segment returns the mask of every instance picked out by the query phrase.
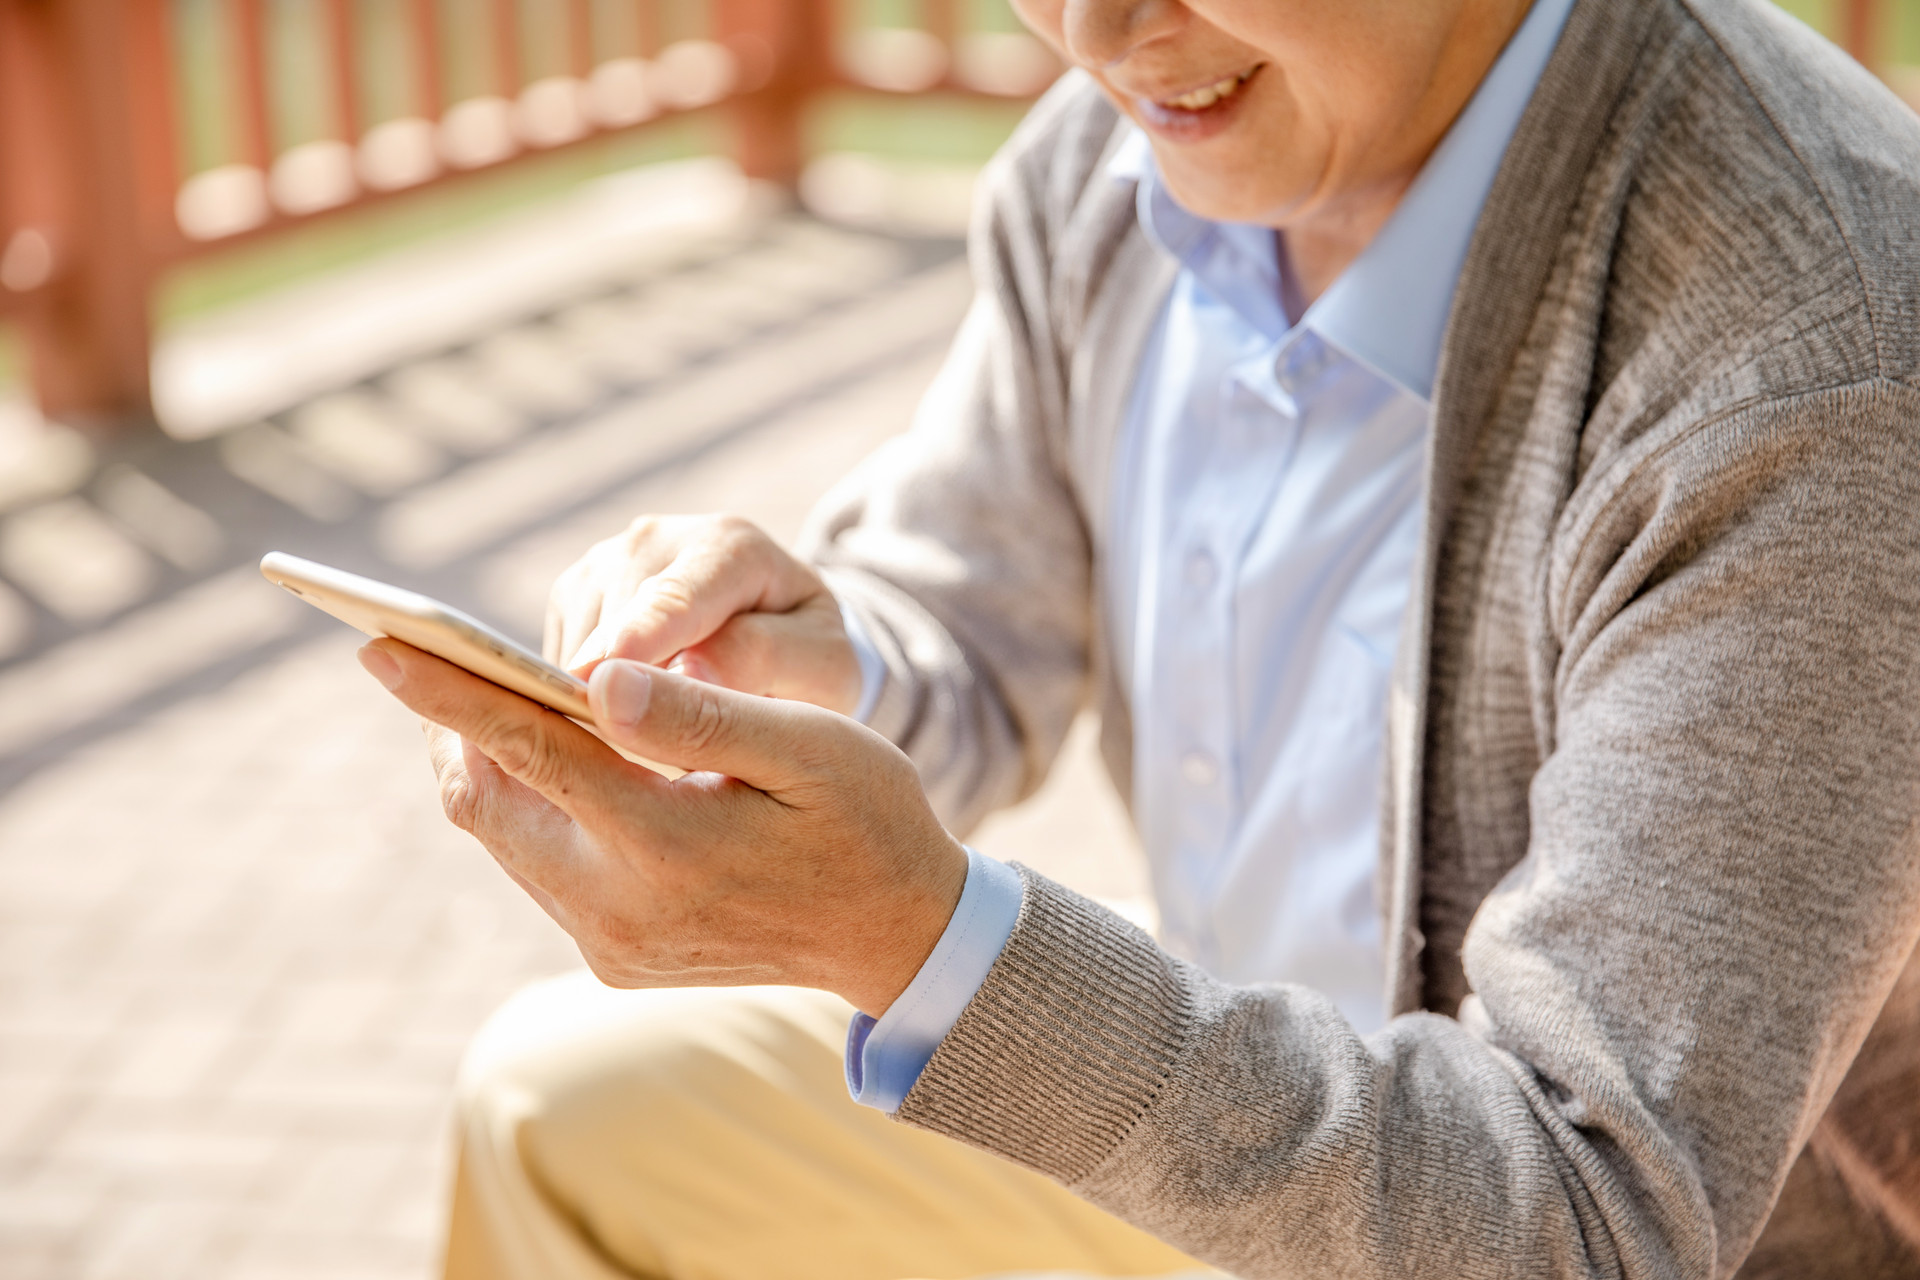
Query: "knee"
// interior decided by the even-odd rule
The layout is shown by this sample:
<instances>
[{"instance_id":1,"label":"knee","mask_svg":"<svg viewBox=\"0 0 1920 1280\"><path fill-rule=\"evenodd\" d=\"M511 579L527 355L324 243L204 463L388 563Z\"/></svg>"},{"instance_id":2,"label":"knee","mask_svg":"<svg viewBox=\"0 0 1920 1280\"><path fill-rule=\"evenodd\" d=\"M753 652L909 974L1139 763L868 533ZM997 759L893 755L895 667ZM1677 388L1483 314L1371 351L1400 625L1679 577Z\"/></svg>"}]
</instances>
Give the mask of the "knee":
<instances>
[{"instance_id":1,"label":"knee","mask_svg":"<svg viewBox=\"0 0 1920 1280\"><path fill-rule=\"evenodd\" d=\"M461 1062L455 1093L456 1109L469 1121L484 1115L502 1118L509 1112L522 1117L547 1112L606 1072L631 1069L630 1055L613 1052L609 1041L630 1042L646 1037L648 1023L662 1020L648 1015L653 992L617 991L607 988L584 969L532 984L509 998L483 1024L469 1044Z\"/></svg>"},{"instance_id":2,"label":"knee","mask_svg":"<svg viewBox=\"0 0 1920 1280\"><path fill-rule=\"evenodd\" d=\"M516 1129L534 1119L547 1126L566 1126L567 1117L583 1112L593 1117L657 1105L724 1086L723 1079L767 1060L797 1061L824 1055L836 1065L845 1025L844 1005L822 993L773 988L610 990L584 970L531 985L508 1000L477 1032L462 1062L455 1103L464 1123L482 1120Z\"/></svg>"},{"instance_id":3,"label":"knee","mask_svg":"<svg viewBox=\"0 0 1920 1280\"><path fill-rule=\"evenodd\" d=\"M582 990L581 978L591 980L591 975L581 971L539 981L516 992L487 1018L468 1044L460 1064L455 1094L463 1106L501 1088L514 1086L542 1074L542 1059L551 1057L569 1037L569 1025L589 993Z\"/></svg>"}]
</instances>

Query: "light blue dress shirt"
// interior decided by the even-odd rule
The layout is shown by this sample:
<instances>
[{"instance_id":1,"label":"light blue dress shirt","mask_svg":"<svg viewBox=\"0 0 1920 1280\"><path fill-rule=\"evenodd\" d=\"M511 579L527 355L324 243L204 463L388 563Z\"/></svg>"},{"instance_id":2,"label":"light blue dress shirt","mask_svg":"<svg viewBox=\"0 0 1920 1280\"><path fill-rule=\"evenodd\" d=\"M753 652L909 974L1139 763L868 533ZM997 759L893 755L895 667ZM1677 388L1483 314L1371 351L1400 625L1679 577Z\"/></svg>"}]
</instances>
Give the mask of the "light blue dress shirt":
<instances>
[{"instance_id":1,"label":"light blue dress shirt","mask_svg":"<svg viewBox=\"0 0 1920 1280\"><path fill-rule=\"evenodd\" d=\"M1142 358L1115 464L1108 623L1130 694L1135 734L1134 815L1150 865L1165 946L1229 982L1297 982L1321 990L1364 1033L1383 1022L1383 959L1373 887L1378 855L1378 796L1387 686L1421 531L1422 474L1433 384L1446 321L1472 233L1504 152L1557 39L1573 0L1539 0L1379 234L1302 317L1287 315L1275 231L1206 221L1179 207L1161 181L1145 136L1131 136L1111 163L1112 178L1137 183L1139 220L1148 237L1182 266ZM927 963L882 1020L857 1013L849 1032L846 1076L857 1102L895 1111L998 957L1018 918L1023 888L1012 870L972 851L961 903ZM867 682L862 709L871 709L884 671L856 622L850 628Z\"/></svg>"}]
</instances>

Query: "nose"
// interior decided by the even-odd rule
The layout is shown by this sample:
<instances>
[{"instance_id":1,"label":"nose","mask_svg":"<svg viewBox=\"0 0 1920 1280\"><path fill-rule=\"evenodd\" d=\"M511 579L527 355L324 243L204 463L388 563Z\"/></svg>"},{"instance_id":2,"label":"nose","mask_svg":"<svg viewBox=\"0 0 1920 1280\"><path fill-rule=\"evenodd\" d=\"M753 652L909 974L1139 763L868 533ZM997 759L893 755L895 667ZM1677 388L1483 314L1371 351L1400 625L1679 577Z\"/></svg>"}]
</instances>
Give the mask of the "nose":
<instances>
[{"instance_id":1,"label":"nose","mask_svg":"<svg viewBox=\"0 0 1920 1280\"><path fill-rule=\"evenodd\" d=\"M1081 65L1097 69L1113 66L1144 45L1168 35L1177 28L1186 13L1180 0L1068 0L1063 15L1063 37L1070 57Z\"/></svg>"}]
</instances>

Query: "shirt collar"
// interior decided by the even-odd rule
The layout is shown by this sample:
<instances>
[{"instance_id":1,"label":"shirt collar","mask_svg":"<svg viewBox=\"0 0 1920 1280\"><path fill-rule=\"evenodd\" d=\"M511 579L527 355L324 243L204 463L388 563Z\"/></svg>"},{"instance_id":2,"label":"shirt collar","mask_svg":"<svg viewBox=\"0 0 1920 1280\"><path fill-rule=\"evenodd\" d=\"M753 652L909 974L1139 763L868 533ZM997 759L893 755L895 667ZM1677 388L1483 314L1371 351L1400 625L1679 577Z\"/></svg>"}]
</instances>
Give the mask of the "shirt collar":
<instances>
[{"instance_id":1,"label":"shirt collar","mask_svg":"<svg viewBox=\"0 0 1920 1280\"><path fill-rule=\"evenodd\" d=\"M1299 323L1421 400L1430 400L1448 315L1473 231L1506 149L1551 54L1574 0L1535 0L1528 15L1374 240L1308 310ZM1287 333L1273 233L1269 228L1208 221L1178 206L1162 182L1145 134L1134 128L1110 161L1107 172L1115 179L1138 182L1138 216L1146 234L1263 334L1276 341Z\"/></svg>"},{"instance_id":2,"label":"shirt collar","mask_svg":"<svg viewBox=\"0 0 1920 1280\"><path fill-rule=\"evenodd\" d=\"M1281 282L1272 228L1207 220L1189 212L1174 200L1161 178L1146 134L1134 127L1107 166L1110 177L1137 182L1136 208L1139 222L1148 239L1198 277L1208 289L1270 341L1277 341L1287 332L1290 323L1281 302Z\"/></svg>"}]
</instances>

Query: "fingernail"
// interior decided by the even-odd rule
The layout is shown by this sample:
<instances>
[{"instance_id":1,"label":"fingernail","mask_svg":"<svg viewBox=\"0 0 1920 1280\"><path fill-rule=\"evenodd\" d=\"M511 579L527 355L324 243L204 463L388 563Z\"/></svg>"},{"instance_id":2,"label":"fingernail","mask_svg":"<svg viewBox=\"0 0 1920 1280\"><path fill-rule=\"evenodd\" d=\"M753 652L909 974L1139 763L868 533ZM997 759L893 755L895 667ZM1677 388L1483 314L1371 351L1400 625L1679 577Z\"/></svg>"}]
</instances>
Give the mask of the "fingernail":
<instances>
[{"instance_id":1,"label":"fingernail","mask_svg":"<svg viewBox=\"0 0 1920 1280\"><path fill-rule=\"evenodd\" d=\"M651 680L645 669L637 664L621 660L612 660L603 663L596 669L590 683L590 696L597 699L605 721L622 730L633 730L645 713L650 700Z\"/></svg>"},{"instance_id":2,"label":"fingernail","mask_svg":"<svg viewBox=\"0 0 1920 1280\"><path fill-rule=\"evenodd\" d=\"M364 669L390 691L396 690L404 679L403 672L395 660L387 653L371 645L358 649L358 658Z\"/></svg>"}]
</instances>

